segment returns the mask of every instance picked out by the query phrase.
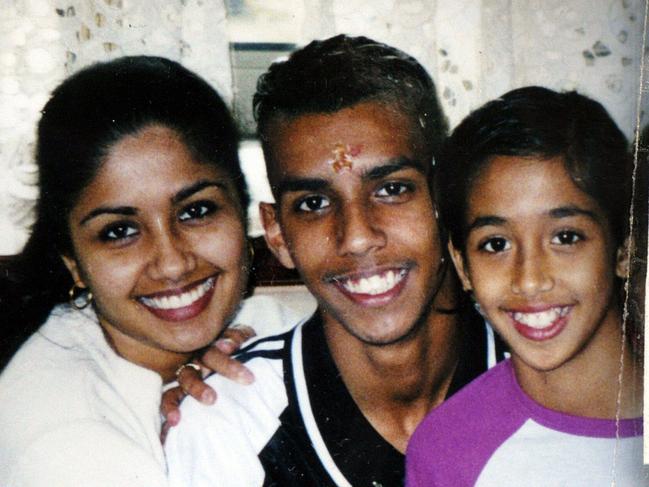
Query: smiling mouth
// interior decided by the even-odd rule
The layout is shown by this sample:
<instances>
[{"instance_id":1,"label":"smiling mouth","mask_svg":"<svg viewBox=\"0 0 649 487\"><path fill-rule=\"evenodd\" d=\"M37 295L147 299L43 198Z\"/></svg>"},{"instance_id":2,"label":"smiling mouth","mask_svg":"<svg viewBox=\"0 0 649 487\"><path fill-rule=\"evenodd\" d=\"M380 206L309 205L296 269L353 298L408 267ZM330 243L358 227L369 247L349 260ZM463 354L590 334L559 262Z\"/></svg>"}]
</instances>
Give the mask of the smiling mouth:
<instances>
[{"instance_id":1,"label":"smiling mouth","mask_svg":"<svg viewBox=\"0 0 649 487\"><path fill-rule=\"evenodd\" d=\"M404 269L395 270L394 268L386 271L372 275L355 278L335 279L347 292L355 294L365 294L374 296L386 293L395 288L405 277L408 271Z\"/></svg>"},{"instance_id":2,"label":"smiling mouth","mask_svg":"<svg viewBox=\"0 0 649 487\"><path fill-rule=\"evenodd\" d=\"M193 305L203 298L209 292L213 289L216 279L214 276L212 276L192 288L177 294L169 294L154 296L154 295L138 297L138 299L143 305L156 310L174 310L188 307Z\"/></svg>"},{"instance_id":3,"label":"smiling mouth","mask_svg":"<svg viewBox=\"0 0 649 487\"><path fill-rule=\"evenodd\" d=\"M518 311L509 311L507 312L513 321L516 329L520 334L529 339L537 341L548 340L558 335L564 328L567 323L567 317L573 306L555 306L543 310L530 312Z\"/></svg>"},{"instance_id":4,"label":"smiling mouth","mask_svg":"<svg viewBox=\"0 0 649 487\"><path fill-rule=\"evenodd\" d=\"M329 280L347 297L358 304L369 306L381 306L386 304L397 296L401 291L405 285L409 273L409 269L405 267L399 267L353 274L333 277Z\"/></svg>"},{"instance_id":5,"label":"smiling mouth","mask_svg":"<svg viewBox=\"0 0 649 487\"><path fill-rule=\"evenodd\" d=\"M564 318L569 312L572 306L560 306L537 312L510 312L510 316L517 322L529 327L536 329L543 329L553 325L559 318Z\"/></svg>"}]
</instances>

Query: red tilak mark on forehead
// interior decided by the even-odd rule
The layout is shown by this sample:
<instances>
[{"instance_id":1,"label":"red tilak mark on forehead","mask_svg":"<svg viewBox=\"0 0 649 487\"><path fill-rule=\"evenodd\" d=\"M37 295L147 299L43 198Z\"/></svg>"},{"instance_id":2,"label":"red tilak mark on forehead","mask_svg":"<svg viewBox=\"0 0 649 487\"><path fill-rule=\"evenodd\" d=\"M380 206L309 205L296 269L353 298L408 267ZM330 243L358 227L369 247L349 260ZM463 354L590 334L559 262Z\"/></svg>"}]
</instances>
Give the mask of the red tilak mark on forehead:
<instances>
[{"instance_id":1,"label":"red tilak mark on forehead","mask_svg":"<svg viewBox=\"0 0 649 487\"><path fill-rule=\"evenodd\" d=\"M334 157L330 163L333 169L337 173L339 173L346 169L351 171L353 166L352 162L352 158L357 156L361 153L362 145L355 145L351 146L338 143L335 146L332 152Z\"/></svg>"}]
</instances>

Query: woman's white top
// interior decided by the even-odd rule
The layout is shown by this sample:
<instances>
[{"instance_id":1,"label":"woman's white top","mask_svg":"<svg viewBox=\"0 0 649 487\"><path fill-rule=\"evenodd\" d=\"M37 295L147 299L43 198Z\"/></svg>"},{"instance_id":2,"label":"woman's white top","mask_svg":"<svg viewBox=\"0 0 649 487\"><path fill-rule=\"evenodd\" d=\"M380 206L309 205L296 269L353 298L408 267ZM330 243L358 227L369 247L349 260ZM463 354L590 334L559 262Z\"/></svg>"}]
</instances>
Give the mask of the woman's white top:
<instances>
[{"instance_id":1,"label":"woman's white top","mask_svg":"<svg viewBox=\"0 0 649 487\"><path fill-rule=\"evenodd\" d=\"M103 486L153 487L166 485L166 470L163 450L159 439L161 420L159 412L162 383L159 374L124 360L107 344L93 309L75 310L65 304L54 309L46 322L21 348L0 376L0 487L46 486L50 487ZM234 322L251 325L260 336L288 328L302 318L269 297L253 297L246 302Z\"/></svg>"}]
</instances>

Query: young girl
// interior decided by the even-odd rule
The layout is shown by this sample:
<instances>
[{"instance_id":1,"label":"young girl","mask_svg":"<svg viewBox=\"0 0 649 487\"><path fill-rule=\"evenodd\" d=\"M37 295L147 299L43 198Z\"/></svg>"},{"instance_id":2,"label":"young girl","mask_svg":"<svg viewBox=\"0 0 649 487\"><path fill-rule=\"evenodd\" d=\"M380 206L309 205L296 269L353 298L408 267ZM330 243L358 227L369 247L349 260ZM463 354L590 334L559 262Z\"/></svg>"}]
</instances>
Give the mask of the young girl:
<instances>
[{"instance_id":1,"label":"young girl","mask_svg":"<svg viewBox=\"0 0 649 487\"><path fill-rule=\"evenodd\" d=\"M408 486L548 486L649 485L649 478L642 466L641 370L630 346L623 319L622 284L629 272L627 256L631 169L625 138L600 104L574 92L561 94L543 88L531 87L513 91L472 113L455 130L442 155L437 177L440 214L450 234L449 249L465 290L471 293L483 315L511 347L511 357L487 372L434 411L420 424L407 449L407 482Z\"/></svg>"}]
</instances>

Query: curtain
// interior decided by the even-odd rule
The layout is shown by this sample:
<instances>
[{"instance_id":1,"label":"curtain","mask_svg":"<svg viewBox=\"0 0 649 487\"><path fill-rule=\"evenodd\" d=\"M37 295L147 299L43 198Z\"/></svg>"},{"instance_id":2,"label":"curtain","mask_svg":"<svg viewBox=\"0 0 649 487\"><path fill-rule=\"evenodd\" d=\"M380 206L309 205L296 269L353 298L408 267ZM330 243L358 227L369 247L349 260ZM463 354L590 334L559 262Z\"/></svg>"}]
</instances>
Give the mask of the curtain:
<instances>
[{"instance_id":1,"label":"curtain","mask_svg":"<svg viewBox=\"0 0 649 487\"><path fill-rule=\"evenodd\" d=\"M575 89L602 102L629 138L634 135L640 86L640 66L645 15L645 0L342 0L330 0L333 5L333 31L367 35L396 46L413 55L428 69L436 83L446 113L452 126L456 125L469 111L513 88L534 84L560 90Z\"/></svg>"},{"instance_id":2,"label":"curtain","mask_svg":"<svg viewBox=\"0 0 649 487\"><path fill-rule=\"evenodd\" d=\"M221 0L0 0L0 141L0 256L19 252L27 237L37 191L35 186L37 174L33 161L34 133L39 114L52 89L68 75L91 63L124 55L143 54L158 55L179 61L211 82L228 103L233 98L225 6Z\"/></svg>"},{"instance_id":3,"label":"curtain","mask_svg":"<svg viewBox=\"0 0 649 487\"><path fill-rule=\"evenodd\" d=\"M0 249L0 255L17 253L25 240L36 196L36 173L32 158L35 123L51 89L70 73L94 61L130 54L156 54L178 60L210 81L229 102L233 91L228 42L233 41L254 39L301 44L338 33L364 35L392 44L415 56L432 74L451 126L455 125L471 110L513 88L534 84L562 90L575 89L602 102L631 140L637 128L647 123L646 80L641 87L641 69L646 0L415 0L224 0L229 8L228 16L223 0L0 0Z\"/></svg>"}]
</instances>

